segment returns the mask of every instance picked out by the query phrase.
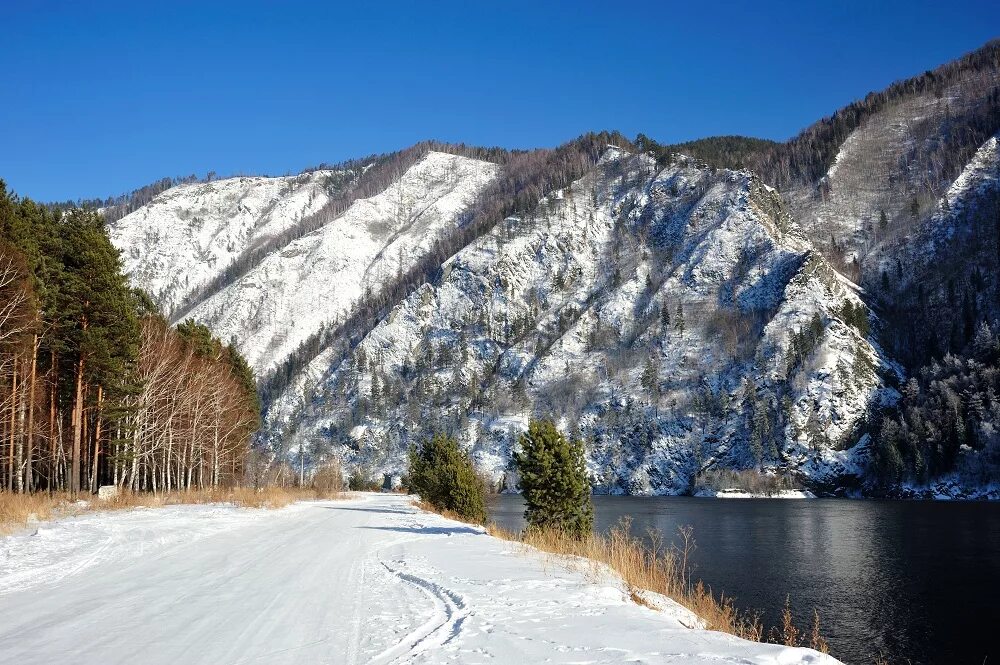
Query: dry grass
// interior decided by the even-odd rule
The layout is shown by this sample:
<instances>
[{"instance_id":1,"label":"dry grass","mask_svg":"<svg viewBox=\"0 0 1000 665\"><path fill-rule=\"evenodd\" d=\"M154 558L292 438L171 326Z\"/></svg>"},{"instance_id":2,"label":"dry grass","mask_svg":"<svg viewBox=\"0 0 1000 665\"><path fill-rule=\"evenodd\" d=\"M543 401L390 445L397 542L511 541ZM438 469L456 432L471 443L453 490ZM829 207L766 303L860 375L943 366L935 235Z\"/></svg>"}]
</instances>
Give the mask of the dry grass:
<instances>
[{"instance_id":1,"label":"dry grass","mask_svg":"<svg viewBox=\"0 0 1000 665\"><path fill-rule=\"evenodd\" d=\"M0 491L0 535L12 532L25 527L29 521L40 521L50 519L58 513L70 510L73 504L68 494L57 494L51 496L47 494L16 494Z\"/></svg>"},{"instance_id":2,"label":"dry grass","mask_svg":"<svg viewBox=\"0 0 1000 665\"><path fill-rule=\"evenodd\" d=\"M770 641L791 646L806 646L827 654L828 647L820 632L818 613L814 613L812 628L803 634L795 627L790 609L787 605L783 617L783 630L766 635L759 614L742 612L735 607L731 599L722 596L718 598L701 582L692 579L690 557L694 544L690 527L680 529L681 546L665 548L658 534L650 533L650 546L630 534L630 523L625 519L605 536L593 534L580 540L560 531L529 529L522 533L515 533L492 524L487 529L491 535L563 557L566 564L572 566L580 564L577 557L606 565L622 577L633 600L645 605L640 591L651 591L673 599L699 616L707 628L728 633L753 641Z\"/></svg>"},{"instance_id":3,"label":"dry grass","mask_svg":"<svg viewBox=\"0 0 1000 665\"><path fill-rule=\"evenodd\" d=\"M0 536L26 527L29 522L41 521L93 511L106 510L120 510L138 507L156 507L170 505L222 503L251 508L280 508L299 500L332 499L343 498L343 493L332 489L267 487L259 490L238 487L212 490L196 490L154 494L123 491L111 499L102 501L91 495L81 494L82 501L74 501L69 493L55 493L17 494L0 491Z\"/></svg>"},{"instance_id":4,"label":"dry grass","mask_svg":"<svg viewBox=\"0 0 1000 665\"><path fill-rule=\"evenodd\" d=\"M641 590L650 591L672 598L698 615L709 629L723 631L749 640L760 641L764 639L764 630L758 616L740 613L727 598L718 599L700 582L692 581L688 559L693 547L689 529L682 532L684 543L678 548L663 548L658 537L653 537L653 547L648 547L629 533L629 523L625 520L604 536L593 534L579 540L561 531L529 529L519 534L491 525L488 530L491 535L517 542L560 556L579 557L604 564L620 575L627 586L631 597L641 603Z\"/></svg>"}]
</instances>

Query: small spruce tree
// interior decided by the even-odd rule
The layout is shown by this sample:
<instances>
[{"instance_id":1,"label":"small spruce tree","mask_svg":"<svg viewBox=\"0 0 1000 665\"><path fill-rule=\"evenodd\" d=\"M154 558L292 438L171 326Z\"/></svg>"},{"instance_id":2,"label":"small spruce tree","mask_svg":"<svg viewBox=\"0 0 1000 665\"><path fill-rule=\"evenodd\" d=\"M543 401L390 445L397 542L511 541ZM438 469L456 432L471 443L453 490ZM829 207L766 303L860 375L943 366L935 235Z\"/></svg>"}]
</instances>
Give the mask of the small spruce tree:
<instances>
[{"instance_id":1,"label":"small spruce tree","mask_svg":"<svg viewBox=\"0 0 1000 665\"><path fill-rule=\"evenodd\" d=\"M533 420L520 439L520 451L515 454L515 460L520 476L520 486L527 506L525 516L529 528L551 528L561 530L578 537L588 534L593 529L593 507L590 492L590 484L586 473L583 444L578 440L569 441L549 420L539 421Z\"/></svg>"},{"instance_id":2,"label":"small spruce tree","mask_svg":"<svg viewBox=\"0 0 1000 665\"><path fill-rule=\"evenodd\" d=\"M420 446L411 448L409 454L408 489L436 508L451 511L472 522L482 523L486 521L484 481L477 475L471 459L454 438L439 433Z\"/></svg>"}]
</instances>

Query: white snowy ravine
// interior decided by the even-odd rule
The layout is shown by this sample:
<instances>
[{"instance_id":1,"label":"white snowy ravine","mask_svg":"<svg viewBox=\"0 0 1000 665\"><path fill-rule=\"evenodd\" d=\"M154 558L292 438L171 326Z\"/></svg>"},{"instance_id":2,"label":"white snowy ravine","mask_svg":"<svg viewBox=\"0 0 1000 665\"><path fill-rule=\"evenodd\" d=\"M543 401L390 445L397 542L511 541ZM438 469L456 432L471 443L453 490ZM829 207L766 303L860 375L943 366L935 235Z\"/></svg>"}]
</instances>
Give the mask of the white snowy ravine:
<instances>
[{"instance_id":1,"label":"white snowy ravine","mask_svg":"<svg viewBox=\"0 0 1000 665\"><path fill-rule=\"evenodd\" d=\"M1000 188L1000 149L998 149L998 138L994 136L987 140L979 149L950 187L938 206L938 210L916 235L916 239L909 246L916 258L927 264L934 260L937 249L951 239L956 231L956 219L962 219L967 207L976 205L978 201L988 190Z\"/></svg>"},{"instance_id":2,"label":"white snowy ravine","mask_svg":"<svg viewBox=\"0 0 1000 665\"><path fill-rule=\"evenodd\" d=\"M840 315L845 305L862 308L856 287L832 270L791 223L779 197L749 174L700 168L684 158L661 170L651 158L609 149L598 167L567 189L549 194L530 218L510 218L445 263L440 283L420 287L365 338L351 361L331 368L328 355L319 355L272 409L268 427L275 445L317 459L332 453L383 472L401 473L406 445L434 430L454 431L473 450L477 464L498 479L507 469L514 440L532 414L551 415L586 439L591 474L607 492L672 493L687 490L695 473L715 464L749 466L755 456L770 467L793 468L820 481L859 471L855 450L846 450L872 404L895 399L895 392L882 386L879 372L896 370ZM815 317L820 329L802 361L791 362L788 350L794 333L807 329ZM754 449L749 429L755 413L775 434L777 449Z\"/></svg>"},{"instance_id":3,"label":"white snowy ravine","mask_svg":"<svg viewBox=\"0 0 1000 665\"><path fill-rule=\"evenodd\" d=\"M208 284L234 262L242 253L266 240L277 236L325 205L331 193L343 184L344 174L331 171L316 171L295 176L281 177L237 177L205 183L180 185L161 193L150 203L108 226L112 243L121 250L124 269L134 283L145 289L169 316L176 313L189 295Z\"/></svg>"}]
</instances>

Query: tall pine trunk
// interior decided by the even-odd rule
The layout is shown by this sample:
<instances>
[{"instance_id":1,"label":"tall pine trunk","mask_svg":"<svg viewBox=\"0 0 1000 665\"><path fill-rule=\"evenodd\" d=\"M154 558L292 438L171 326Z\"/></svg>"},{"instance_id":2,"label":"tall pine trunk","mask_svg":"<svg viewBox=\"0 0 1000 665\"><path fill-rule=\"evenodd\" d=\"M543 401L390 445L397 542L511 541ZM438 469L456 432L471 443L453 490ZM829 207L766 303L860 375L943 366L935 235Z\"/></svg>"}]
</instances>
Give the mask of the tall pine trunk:
<instances>
[{"instance_id":1,"label":"tall pine trunk","mask_svg":"<svg viewBox=\"0 0 1000 665\"><path fill-rule=\"evenodd\" d=\"M22 375L20 390L21 394L18 407L17 457L16 462L16 488L19 493L24 493L25 489L24 471L25 455L25 435L27 416L27 407L25 395L24 376Z\"/></svg>"},{"instance_id":2,"label":"tall pine trunk","mask_svg":"<svg viewBox=\"0 0 1000 665\"><path fill-rule=\"evenodd\" d=\"M7 479L7 491L12 492L14 488L14 468L15 452L16 430L16 414L17 368L16 355L13 365L13 370L11 388L9 430L8 472Z\"/></svg>"},{"instance_id":3,"label":"tall pine trunk","mask_svg":"<svg viewBox=\"0 0 1000 665\"><path fill-rule=\"evenodd\" d=\"M58 484L59 472L59 456L57 450L57 430L56 419L57 397L56 389L58 376L56 361L56 354L53 352L51 356L50 384L49 397L49 445L50 451L49 490L50 494L55 490Z\"/></svg>"},{"instance_id":4,"label":"tall pine trunk","mask_svg":"<svg viewBox=\"0 0 1000 665\"><path fill-rule=\"evenodd\" d=\"M102 431L102 416L103 394L103 387L98 384L97 401L97 410L94 434L94 441L92 461L91 482L91 491L96 493L99 482L98 481L100 446Z\"/></svg>"},{"instance_id":5,"label":"tall pine trunk","mask_svg":"<svg viewBox=\"0 0 1000 665\"><path fill-rule=\"evenodd\" d=\"M80 489L82 440L83 402L83 387L84 359L82 354L77 365L74 405L72 417L73 433L72 465L70 483L70 490L74 497L78 494Z\"/></svg>"},{"instance_id":6,"label":"tall pine trunk","mask_svg":"<svg viewBox=\"0 0 1000 665\"><path fill-rule=\"evenodd\" d=\"M29 403L27 437L27 457L26 468L27 488L28 492L34 491L34 471L33 467L34 457L35 404L37 368L37 359L39 348L39 339L37 333L33 335L32 358L30 376L29 393L28 397Z\"/></svg>"}]
</instances>

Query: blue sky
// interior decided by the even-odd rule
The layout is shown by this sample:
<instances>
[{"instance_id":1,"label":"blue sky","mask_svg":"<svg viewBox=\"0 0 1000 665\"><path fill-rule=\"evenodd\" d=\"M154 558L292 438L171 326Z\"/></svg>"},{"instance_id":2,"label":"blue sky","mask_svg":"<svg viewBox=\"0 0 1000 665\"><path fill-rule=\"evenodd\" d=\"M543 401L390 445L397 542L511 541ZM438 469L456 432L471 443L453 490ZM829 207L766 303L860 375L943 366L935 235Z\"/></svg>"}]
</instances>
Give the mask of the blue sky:
<instances>
[{"instance_id":1,"label":"blue sky","mask_svg":"<svg viewBox=\"0 0 1000 665\"><path fill-rule=\"evenodd\" d=\"M164 176L215 171L220 174L297 172L306 166L401 148L426 138L507 147L552 146L589 130L614 129L672 142L716 134L745 134L782 140L853 99L963 54L1000 35L1000 1L901 2L564 2L253 2L47 2L0 0L0 73L0 175L16 192L44 201L122 193Z\"/></svg>"}]
</instances>

